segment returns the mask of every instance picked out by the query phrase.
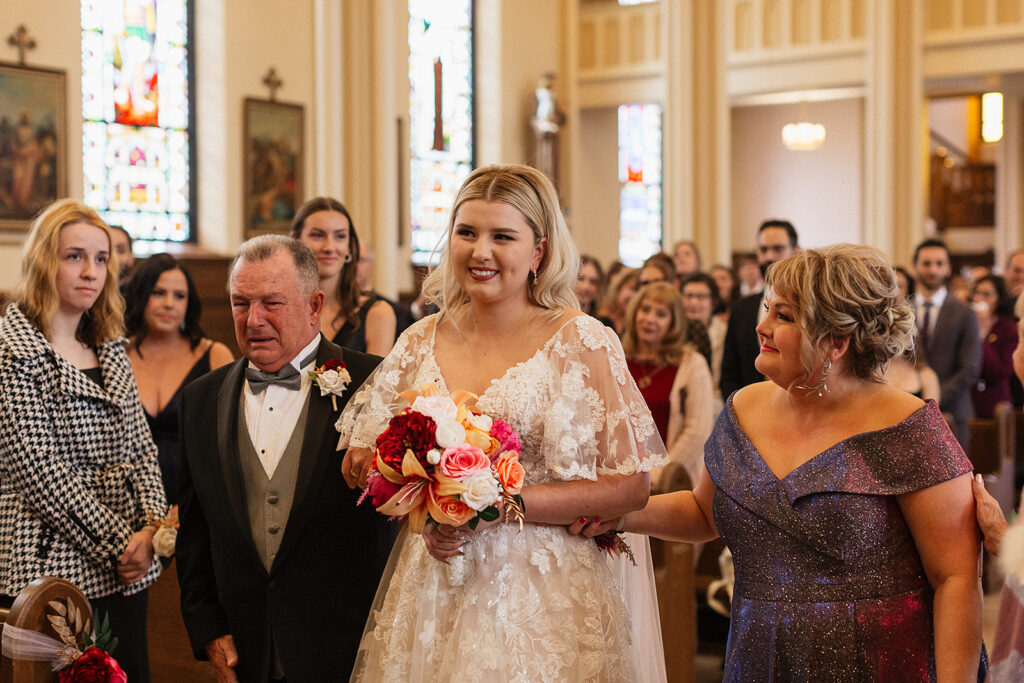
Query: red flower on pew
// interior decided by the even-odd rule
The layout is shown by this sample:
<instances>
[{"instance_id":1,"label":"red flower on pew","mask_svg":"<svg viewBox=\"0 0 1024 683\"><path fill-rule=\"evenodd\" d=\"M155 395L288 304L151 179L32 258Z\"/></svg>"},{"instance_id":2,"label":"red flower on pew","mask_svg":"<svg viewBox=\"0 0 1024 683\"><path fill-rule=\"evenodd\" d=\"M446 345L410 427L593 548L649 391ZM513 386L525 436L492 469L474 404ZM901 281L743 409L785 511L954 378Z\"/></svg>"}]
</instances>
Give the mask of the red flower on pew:
<instances>
[{"instance_id":1,"label":"red flower on pew","mask_svg":"<svg viewBox=\"0 0 1024 683\"><path fill-rule=\"evenodd\" d=\"M69 666L59 672L59 683L127 683L127 676L115 659L102 650L94 646L89 648Z\"/></svg>"}]
</instances>

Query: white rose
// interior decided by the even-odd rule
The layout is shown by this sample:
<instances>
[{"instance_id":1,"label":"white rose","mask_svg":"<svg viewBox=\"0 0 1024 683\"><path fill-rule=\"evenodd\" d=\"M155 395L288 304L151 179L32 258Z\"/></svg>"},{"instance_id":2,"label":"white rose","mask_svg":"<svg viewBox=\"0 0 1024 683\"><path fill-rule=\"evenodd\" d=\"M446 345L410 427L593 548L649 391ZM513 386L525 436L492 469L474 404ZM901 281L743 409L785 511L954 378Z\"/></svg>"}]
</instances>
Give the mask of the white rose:
<instances>
[{"instance_id":1,"label":"white rose","mask_svg":"<svg viewBox=\"0 0 1024 683\"><path fill-rule=\"evenodd\" d=\"M469 507L479 512L498 502L500 497L498 483L489 471L478 471L462 479L461 483L467 487L466 491L460 494L459 499Z\"/></svg>"},{"instance_id":2,"label":"white rose","mask_svg":"<svg viewBox=\"0 0 1024 683\"><path fill-rule=\"evenodd\" d=\"M457 421L451 418L443 418L435 420L437 426L435 434L435 438L439 446L443 449L445 449L463 444L467 437L465 428Z\"/></svg>"},{"instance_id":3,"label":"white rose","mask_svg":"<svg viewBox=\"0 0 1024 683\"><path fill-rule=\"evenodd\" d=\"M443 419L455 419L458 413L457 405L447 396L421 396L416 398L411 407L413 411L419 412L431 418L436 422L440 422Z\"/></svg>"},{"instance_id":4,"label":"white rose","mask_svg":"<svg viewBox=\"0 0 1024 683\"><path fill-rule=\"evenodd\" d=\"M471 414L470 421L471 424L478 429L486 433L489 433L493 422L491 417L482 414L480 415Z\"/></svg>"},{"instance_id":5,"label":"white rose","mask_svg":"<svg viewBox=\"0 0 1024 683\"><path fill-rule=\"evenodd\" d=\"M436 465L440 462L441 456L441 452L436 449L432 449L427 452L426 457L429 464Z\"/></svg>"},{"instance_id":6,"label":"white rose","mask_svg":"<svg viewBox=\"0 0 1024 683\"><path fill-rule=\"evenodd\" d=\"M169 527L161 526L155 533L152 539L154 551L158 556L168 558L173 556L175 552L177 530L173 527Z\"/></svg>"},{"instance_id":7,"label":"white rose","mask_svg":"<svg viewBox=\"0 0 1024 683\"><path fill-rule=\"evenodd\" d=\"M351 380L349 373L344 369L340 371L336 370L327 370L321 373L317 377L317 383L321 391L321 396L329 394L339 394L343 392L346 386Z\"/></svg>"}]
</instances>

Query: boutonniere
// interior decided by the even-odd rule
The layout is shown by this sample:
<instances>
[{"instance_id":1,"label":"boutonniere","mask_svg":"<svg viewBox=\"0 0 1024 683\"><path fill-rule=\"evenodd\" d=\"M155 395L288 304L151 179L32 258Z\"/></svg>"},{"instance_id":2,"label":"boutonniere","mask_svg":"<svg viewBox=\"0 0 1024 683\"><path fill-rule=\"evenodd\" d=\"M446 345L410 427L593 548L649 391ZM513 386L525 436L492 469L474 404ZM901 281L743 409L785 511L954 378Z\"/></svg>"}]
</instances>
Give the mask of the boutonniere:
<instances>
[{"instance_id":1,"label":"boutonniere","mask_svg":"<svg viewBox=\"0 0 1024 683\"><path fill-rule=\"evenodd\" d=\"M335 358L329 360L317 369L310 371L310 375L316 384L320 388L321 396L331 395L333 409L337 410L336 398L342 394L351 381L351 377L346 368L346 364L340 359Z\"/></svg>"}]
</instances>

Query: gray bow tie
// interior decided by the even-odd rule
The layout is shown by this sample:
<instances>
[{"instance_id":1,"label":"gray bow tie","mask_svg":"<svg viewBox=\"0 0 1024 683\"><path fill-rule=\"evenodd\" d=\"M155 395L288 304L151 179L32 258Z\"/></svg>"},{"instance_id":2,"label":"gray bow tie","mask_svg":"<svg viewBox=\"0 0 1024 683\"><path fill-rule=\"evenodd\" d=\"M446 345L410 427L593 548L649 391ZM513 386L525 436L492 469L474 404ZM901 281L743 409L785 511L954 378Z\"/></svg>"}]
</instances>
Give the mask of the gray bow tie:
<instances>
[{"instance_id":1,"label":"gray bow tie","mask_svg":"<svg viewBox=\"0 0 1024 683\"><path fill-rule=\"evenodd\" d=\"M268 373L253 367L247 367L245 371L245 377L249 384L251 390L254 395L261 394L270 384L276 384L291 390L298 390L301 386L301 375L291 363L287 363L276 371ZM310 363L315 362L316 353L315 352L300 362L300 367L304 367Z\"/></svg>"}]
</instances>

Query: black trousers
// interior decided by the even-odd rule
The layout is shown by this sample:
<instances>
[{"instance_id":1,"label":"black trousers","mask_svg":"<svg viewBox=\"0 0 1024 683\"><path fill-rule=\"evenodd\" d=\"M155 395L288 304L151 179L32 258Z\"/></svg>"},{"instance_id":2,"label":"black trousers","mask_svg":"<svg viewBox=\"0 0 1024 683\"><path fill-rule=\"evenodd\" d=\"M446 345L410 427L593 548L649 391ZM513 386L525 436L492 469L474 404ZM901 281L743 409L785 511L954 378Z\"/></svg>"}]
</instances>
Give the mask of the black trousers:
<instances>
[{"instance_id":1,"label":"black trousers","mask_svg":"<svg viewBox=\"0 0 1024 683\"><path fill-rule=\"evenodd\" d=\"M93 613L94 629L97 625L97 617L102 620L105 615L109 615L109 626L111 635L119 640L112 654L126 674L129 681L146 683L150 681L147 632L148 589L130 596L115 594L89 600ZM12 596L0 595L0 607L9 609L15 600Z\"/></svg>"}]
</instances>

